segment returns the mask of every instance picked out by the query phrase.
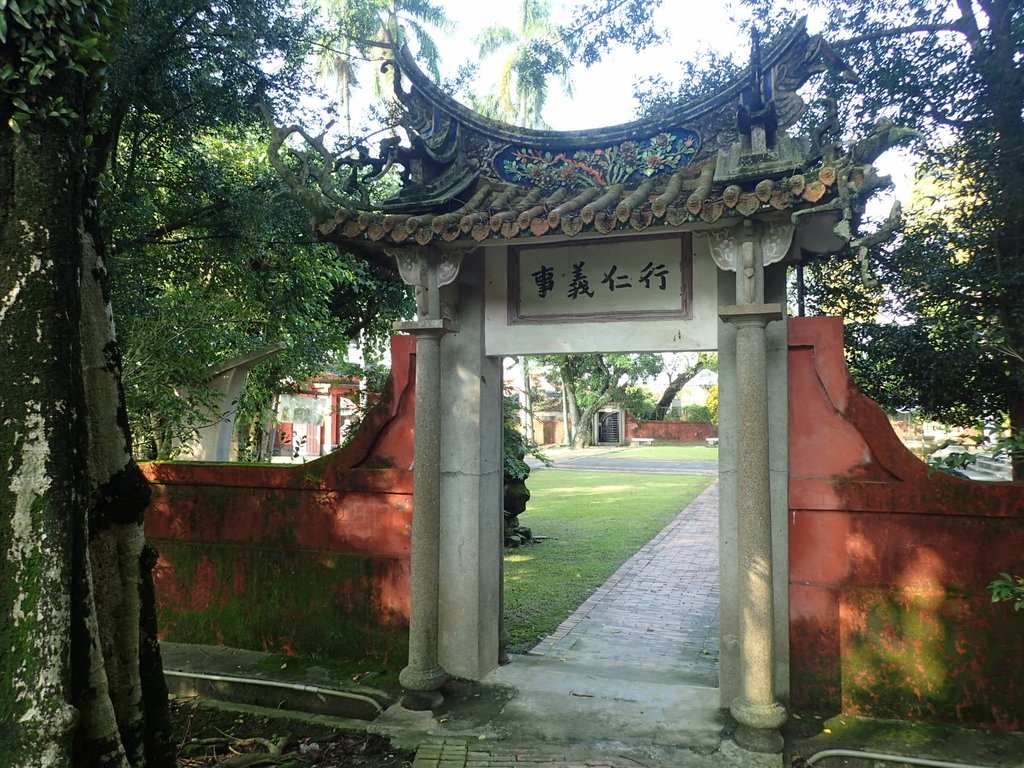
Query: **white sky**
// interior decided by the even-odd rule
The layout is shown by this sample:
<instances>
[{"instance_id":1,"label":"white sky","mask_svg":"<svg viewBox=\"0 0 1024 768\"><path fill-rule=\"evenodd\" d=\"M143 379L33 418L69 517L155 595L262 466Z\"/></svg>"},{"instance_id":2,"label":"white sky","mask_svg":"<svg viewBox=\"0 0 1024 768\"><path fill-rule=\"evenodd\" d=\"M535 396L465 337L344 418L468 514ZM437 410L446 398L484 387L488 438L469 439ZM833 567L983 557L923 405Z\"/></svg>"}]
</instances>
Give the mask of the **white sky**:
<instances>
[{"instance_id":1,"label":"white sky","mask_svg":"<svg viewBox=\"0 0 1024 768\"><path fill-rule=\"evenodd\" d=\"M750 41L729 18L725 3L698 4L684 0L664 0L663 6L656 11L657 28L666 30L670 41L665 45L649 48L638 54L628 47L618 47L610 51L603 61L589 68L577 66L572 74L574 97L566 97L556 85L551 88L544 117L554 130L570 130L601 127L629 121L635 118L634 83L638 78L661 73L667 81L674 82L678 61L694 59L710 47L723 52L738 47L744 60ZM475 60L477 47L473 40L480 31L493 24L500 23L515 29L514 9L518 7L518 0L490 3L485 0L446 0L443 4L458 27L450 42L438 40L445 67L455 68L468 59ZM555 23L568 21L568 11L576 2L552 0ZM491 85L481 76L478 86L483 89ZM699 7L699 19L693 11Z\"/></svg>"}]
</instances>

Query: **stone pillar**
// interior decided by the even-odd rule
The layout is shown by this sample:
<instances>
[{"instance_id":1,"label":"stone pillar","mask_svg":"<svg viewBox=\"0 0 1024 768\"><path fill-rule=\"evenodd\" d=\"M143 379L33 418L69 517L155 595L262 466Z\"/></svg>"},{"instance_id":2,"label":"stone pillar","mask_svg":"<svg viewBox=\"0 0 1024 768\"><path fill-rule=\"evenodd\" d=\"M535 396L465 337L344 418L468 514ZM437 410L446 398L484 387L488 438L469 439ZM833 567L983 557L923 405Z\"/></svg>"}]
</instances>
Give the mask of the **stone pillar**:
<instances>
[{"instance_id":1,"label":"stone pillar","mask_svg":"<svg viewBox=\"0 0 1024 768\"><path fill-rule=\"evenodd\" d=\"M778 729L786 720L786 709L775 701L775 672L772 529L770 492L769 433L767 402L765 327L769 321L781 318L781 306L758 304L728 307L721 314L722 319L736 327L737 393L737 425L736 488L738 527L739 589L740 695L731 702L730 709L739 726L734 739L742 748L757 752L780 752L784 744Z\"/></svg>"},{"instance_id":2,"label":"stone pillar","mask_svg":"<svg viewBox=\"0 0 1024 768\"><path fill-rule=\"evenodd\" d=\"M409 329L416 337L416 387L414 480L411 569L411 604L408 666L400 672L399 681L404 688L414 691L436 691L448 677L438 662L438 605L440 498L439 466L440 450L440 343L444 330L440 328Z\"/></svg>"},{"instance_id":3,"label":"stone pillar","mask_svg":"<svg viewBox=\"0 0 1024 768\"><path fill-rule=\"evenodd\" d=\"M464 679L479 680L498 664L502 545L502 368L500 359L486 356L484 332L484 282L483 258L465 259L456 283L444 289L453 300L457 291L459 333L446 336L441 343L442 380L440 574L438 654L441 665L451 674Z\"/></svg>"},{"instance_id":4,"label":"stone pillar","mask_svg":"<svg viewBox=\"0 0 1024 768\"><path fill-rule=\"evenodd\" d=\"M735 440L733 444L736 555L735 586L738 609L735 619L739 661L739 679L731 681L729 707L739 726L734 739L740 746L751 751L769 753L780 752L784 743L778 729L786 720L786 709L776 701L775 607L770 444L766 327L769 321L783 319L782 305L765 303L765 267L780 262L791 248L794 228L787 222L757 222L747 219L738 227L710 231L707 236L711 255L721 270L735 273L735 305L720 308L720 318L735 331L735 417Z\"/></svg>"},{"instance_id":5,"label":"stone pillar","mask_svg":"<svg viewBox=\"0 0 1024 768\"><path fill-rule=\"evenodd\" d=\"M440 526L441 376L441 339L446 333L457 331L450 308L442 308L439 289L454 280L458 272L462 254L441 253L427 248L389 251L396 258L403 281L416 287L417 321L396 324L397 329L409 332L416 337L416 388L414 478L411 568L411 602L408 665L400 672L399 681L403 688L421 695L406 698L405 703L412 708L430 708L442 702L438 690L449 677L438 661L439 533Z\"/></svg>"}]
</instances>

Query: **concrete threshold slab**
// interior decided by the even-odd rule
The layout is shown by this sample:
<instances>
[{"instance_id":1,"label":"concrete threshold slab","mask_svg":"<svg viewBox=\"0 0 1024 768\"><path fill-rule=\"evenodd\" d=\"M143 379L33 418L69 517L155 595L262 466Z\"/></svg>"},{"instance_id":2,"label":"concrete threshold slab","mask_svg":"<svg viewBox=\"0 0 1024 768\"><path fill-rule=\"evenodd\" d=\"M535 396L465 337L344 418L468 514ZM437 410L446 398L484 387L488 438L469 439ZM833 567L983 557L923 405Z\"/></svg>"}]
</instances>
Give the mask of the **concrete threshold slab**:
<instances>
[{"instance_id":1,"label":"concrete threshold slab","mask_svg":"<svg viewBox=\"0 0 1024 768\"><path fill-rule=\"evenodd\" d=\"M744 766L774 768L782 765L780 756L751 755L735 747L728 737L729 720L719 706L719 689L685 684L686 675L669 672L659 677L624 665L584 663L517 655L510 664L493 671L479 683L451 683L444 704L433 712L413 712L396 705L369 726L370 731L390 737L396 745L448 744L448 755L461 738L476 758L465 765L503 765L500 760L511 755L516 764L582 765L606 759L607 765L676 766ZM428 766L429 749L415 765ZM546 755L560 755L559 759L540 759ZM488 754L499 762L488 762Z\"/></svg>"}]
</instances>

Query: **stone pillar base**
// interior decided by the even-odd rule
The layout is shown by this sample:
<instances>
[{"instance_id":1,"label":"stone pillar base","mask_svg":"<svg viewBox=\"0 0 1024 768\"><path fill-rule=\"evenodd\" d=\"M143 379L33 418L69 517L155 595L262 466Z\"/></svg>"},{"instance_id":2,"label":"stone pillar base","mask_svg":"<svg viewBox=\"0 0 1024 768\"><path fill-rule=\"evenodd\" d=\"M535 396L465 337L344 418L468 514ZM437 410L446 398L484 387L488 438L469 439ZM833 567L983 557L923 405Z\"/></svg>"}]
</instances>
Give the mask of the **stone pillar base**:
<instances>
[{"instance_id":1,"label":"stone pillar base","mask_svg":"<svg viewBox=\"0 0 1024 768\"><path fill-rule=\"evenodd\" d=\"M440 707L444 702L444 696L440 691L406 691L401 698L399 704L404 709L415 712L431 711Z\"/></svg>"},{"instance_id":2,"label":"stone pillar base","mask_svg":"<svg viewBox=\"0 0 1024 768\"><path fill-rule=\"evenodd\" d=\"M773 754L783 751L784 741L779 729L787 719L786 709L780 704L774 703L766 705L754 704L738 697L730 706L731 713L738 723L738 727L733 739L738 746L752 752Z\"/></svg>"},{"instance_id":3,"label":"stone pillar base","mask_svg":"<svg viewBox=\"0 0 1024 768\"><path fill-rule=\"evenodd\" d=\"M749 752L764 754L777 754L783 752L784 740L778 729L758 729L743 725L739 725L734 735L736 745Z\"/></svg>"},{"instance_id":4,"label":"stone pillar base","mask_svg":"<svg viewBox=\"0 0 1024 768\"><path fill-rule=\"evenodd\" d=\"M446 671L437 664L425 667L415 667L411 665L404 667L399 674L399 683L406 690L419 692L434 691L440 688L448 678Z\"/></svg>"}]
</instances>

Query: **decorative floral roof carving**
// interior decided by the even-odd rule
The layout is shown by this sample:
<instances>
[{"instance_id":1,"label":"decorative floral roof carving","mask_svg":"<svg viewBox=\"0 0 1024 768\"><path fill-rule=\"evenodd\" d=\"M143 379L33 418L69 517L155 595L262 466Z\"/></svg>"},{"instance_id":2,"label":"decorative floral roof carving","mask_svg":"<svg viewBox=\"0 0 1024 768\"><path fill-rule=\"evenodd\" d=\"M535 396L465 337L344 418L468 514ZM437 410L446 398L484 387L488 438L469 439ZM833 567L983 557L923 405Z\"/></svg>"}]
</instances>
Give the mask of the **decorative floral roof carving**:
<instances>
[{"instance_id":1,"label":"decorative floral roof carving","mask_svg":"<svg viewBox=\"0 0 1024 768\"><path fill-rule=\"evenodd\" d=\"M606 187L616 184L635 185L652 176L673 172L685 167L700 149L700 137L694 131L678 129L635 140L628 140L615 145L587 150L558 150L534 148L512 145L497 154L493 161L495 171L500 178L512 184L547 189L562 187L577 189L592 187Z\"/></svg>"}]
</instances>

